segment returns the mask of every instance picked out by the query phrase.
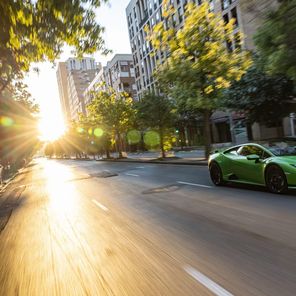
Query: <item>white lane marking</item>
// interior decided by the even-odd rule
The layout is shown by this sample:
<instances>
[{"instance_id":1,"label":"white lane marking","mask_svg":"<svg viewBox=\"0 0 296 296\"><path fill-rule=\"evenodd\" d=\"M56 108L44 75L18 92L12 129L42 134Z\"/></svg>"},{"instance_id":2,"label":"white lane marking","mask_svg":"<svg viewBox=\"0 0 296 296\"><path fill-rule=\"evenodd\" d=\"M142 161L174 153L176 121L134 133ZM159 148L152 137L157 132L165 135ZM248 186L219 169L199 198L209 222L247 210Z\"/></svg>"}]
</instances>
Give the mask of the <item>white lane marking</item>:
<instances>
[{"instance_id":1,"label":"white lane marking","mask_svg":"<svg viewBox=\"0 0 296 296\"><path fill-rule=\"evenodd\" d=\"M185 266L184 269L188 274L207 288L216 295L219 296L233 296L233 294L232 294L219 285L203 274L192 267L190 266Z\"/></svg>"},{"instance_id":2,"label":"white lane marking","mask_svg":"<svg viewBox=\"0 0 296 296\"><path fill-rule=\"evenodd\" d=\"M187 185L199 187L206 188L213 188L213 186L210 186L201 184L189 183L190 182L177 181L177 183Z\"/></svg>"},{"instance_id":3,"label":"white lane marking","mask_svg":"<svg viewBox=\"0 0 296 296\"><path fill-rule=\"evenodd\" d=\"M145 167L141 166L137 167L135 168L137 169L145 169Z\"/></svg>"},{"instance_id":4,"label":"white lane marking","mask_svg":"<svg viewBox=\"0 0 296 296\"><path fill-rule=\"evenodd\" d=\"M128 173L127 173L124 175L130 176L139 177L139 175Z\"/></svg>"},{"instance_id":5,"label":"white lane marking","mask_svg":"<svg viewBox=\"0 0 296 296\"><path fill-rule=\"evenodd\" d=\"M93 204L94 203L103 210L106 211L110 210L109 209L97 201L93 199L92 202L93 200Z\"/></svg>"}]
</instances>

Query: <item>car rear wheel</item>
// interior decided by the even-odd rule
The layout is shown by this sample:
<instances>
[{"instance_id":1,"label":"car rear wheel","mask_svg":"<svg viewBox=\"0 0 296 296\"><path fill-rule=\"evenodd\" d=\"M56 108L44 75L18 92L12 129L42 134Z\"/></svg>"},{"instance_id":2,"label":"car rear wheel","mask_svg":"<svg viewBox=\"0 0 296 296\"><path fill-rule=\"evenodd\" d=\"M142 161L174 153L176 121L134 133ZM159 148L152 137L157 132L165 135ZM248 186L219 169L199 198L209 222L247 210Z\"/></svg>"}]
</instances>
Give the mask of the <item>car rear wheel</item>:
<instances>
[{"instance_id":1,"label":"car rear wheel","mask_svg":"<svg viewBox=\"0 0 296 296\"><path fill-rule=\"evenodd\" d=\"M209 167L211 179L213 183L217 186L222 186L224 183L222 171L219 165L215 162L214 162L210 164L210 169Z\"/></svg>"},{"instance_id":2,"label":"car rear wheel","mask_svg":"<svg viewBox=\"0 0 296 296\"><path fill-rule=\"evenodd\" d=\"M288 187L286 177L282 169L279 167L275 165L272 165L268 167L266 173L266 185L268 189L270 192L279 194L284 193L288 190Z\"/></svg>"}]
</instances>

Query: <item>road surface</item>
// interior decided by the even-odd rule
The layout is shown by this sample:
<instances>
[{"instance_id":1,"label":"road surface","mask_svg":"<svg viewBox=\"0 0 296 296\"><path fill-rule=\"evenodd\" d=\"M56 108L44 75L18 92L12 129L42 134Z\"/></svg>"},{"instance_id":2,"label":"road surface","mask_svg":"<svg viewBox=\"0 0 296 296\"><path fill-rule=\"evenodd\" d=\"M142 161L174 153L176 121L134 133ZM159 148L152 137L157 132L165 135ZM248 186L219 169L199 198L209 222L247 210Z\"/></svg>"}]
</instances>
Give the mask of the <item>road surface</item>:
<instances>
[{"instance_id":1,"label":"road surface","mask_svg":"<svg viewBox=\"0 0 296 296\"><path fill-rule=\"evenodd\" d=\"M198 166L167 165L64 160L52 160L38 159L19 175L0 198L0 295L154 295L272 295L277 296L296 295L296 201L295 192L283 196L273 195L260 188L248 188L233 186L218 188L211 185L206 167Z\"/></svg>"}]
</instances>

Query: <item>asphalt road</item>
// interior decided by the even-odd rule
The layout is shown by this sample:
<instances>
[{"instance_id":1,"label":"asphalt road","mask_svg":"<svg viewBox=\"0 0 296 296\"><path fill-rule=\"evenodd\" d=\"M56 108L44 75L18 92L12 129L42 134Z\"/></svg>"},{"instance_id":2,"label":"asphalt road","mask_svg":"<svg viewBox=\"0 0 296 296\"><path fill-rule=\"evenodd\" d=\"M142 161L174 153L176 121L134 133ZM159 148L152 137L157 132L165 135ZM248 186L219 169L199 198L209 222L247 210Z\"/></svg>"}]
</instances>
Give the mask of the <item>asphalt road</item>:
<instances>
[{"instance_id":1,"label":"asphalt road","mask_svg":"<svg viewBox=\"0 0 296 296\"><path fill-rule=\"evenodd\" d=\"M296 294L296 199L295 192L283 196L273 195L262 189L233 186L218 188L212 186L206 167L192 166L100 162L67 160L63 161L39 159L19 175L0 198L0 295L154 295L268 295L283 296Z\"/></svg>"}]
</instances>

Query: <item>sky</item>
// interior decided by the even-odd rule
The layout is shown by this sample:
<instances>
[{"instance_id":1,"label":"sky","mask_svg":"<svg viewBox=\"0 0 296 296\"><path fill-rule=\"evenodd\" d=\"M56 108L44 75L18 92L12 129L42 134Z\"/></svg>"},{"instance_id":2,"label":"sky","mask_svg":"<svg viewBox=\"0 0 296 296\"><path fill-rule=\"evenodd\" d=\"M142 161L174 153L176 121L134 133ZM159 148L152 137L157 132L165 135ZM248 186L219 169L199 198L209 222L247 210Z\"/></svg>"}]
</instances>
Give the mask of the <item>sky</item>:
<instances>
[{"instance_id":1,"label":"sky","mask_svg":"<svg viewBox=\"0 0 296 296\"><path fill-rule=\"evenodd\" d=\"M25 79L30 92L40 107L40 115L43 121L44 126L48 125L52 122L58 123L62 126L63 119L61 109L58 90L58 86L56 78L56 65L47 62L32 65L32 68L37 66L40 70L39 75L32 71L29 72ZM107 61L111 59L114 54L119 53L131 53L126 19L125 10L130 0L109 0L109 4L105 4L98 10L97 19L98 23L105 27L104 39L106 43L107 48L113 51L109 56L102 56L99 54L95 54L94 57L97 62L101 62L104 66ZM61 56L59 61L64 61L71 56L70 49L65 47L64 53Z\"/></svg>"}]
</instances>

